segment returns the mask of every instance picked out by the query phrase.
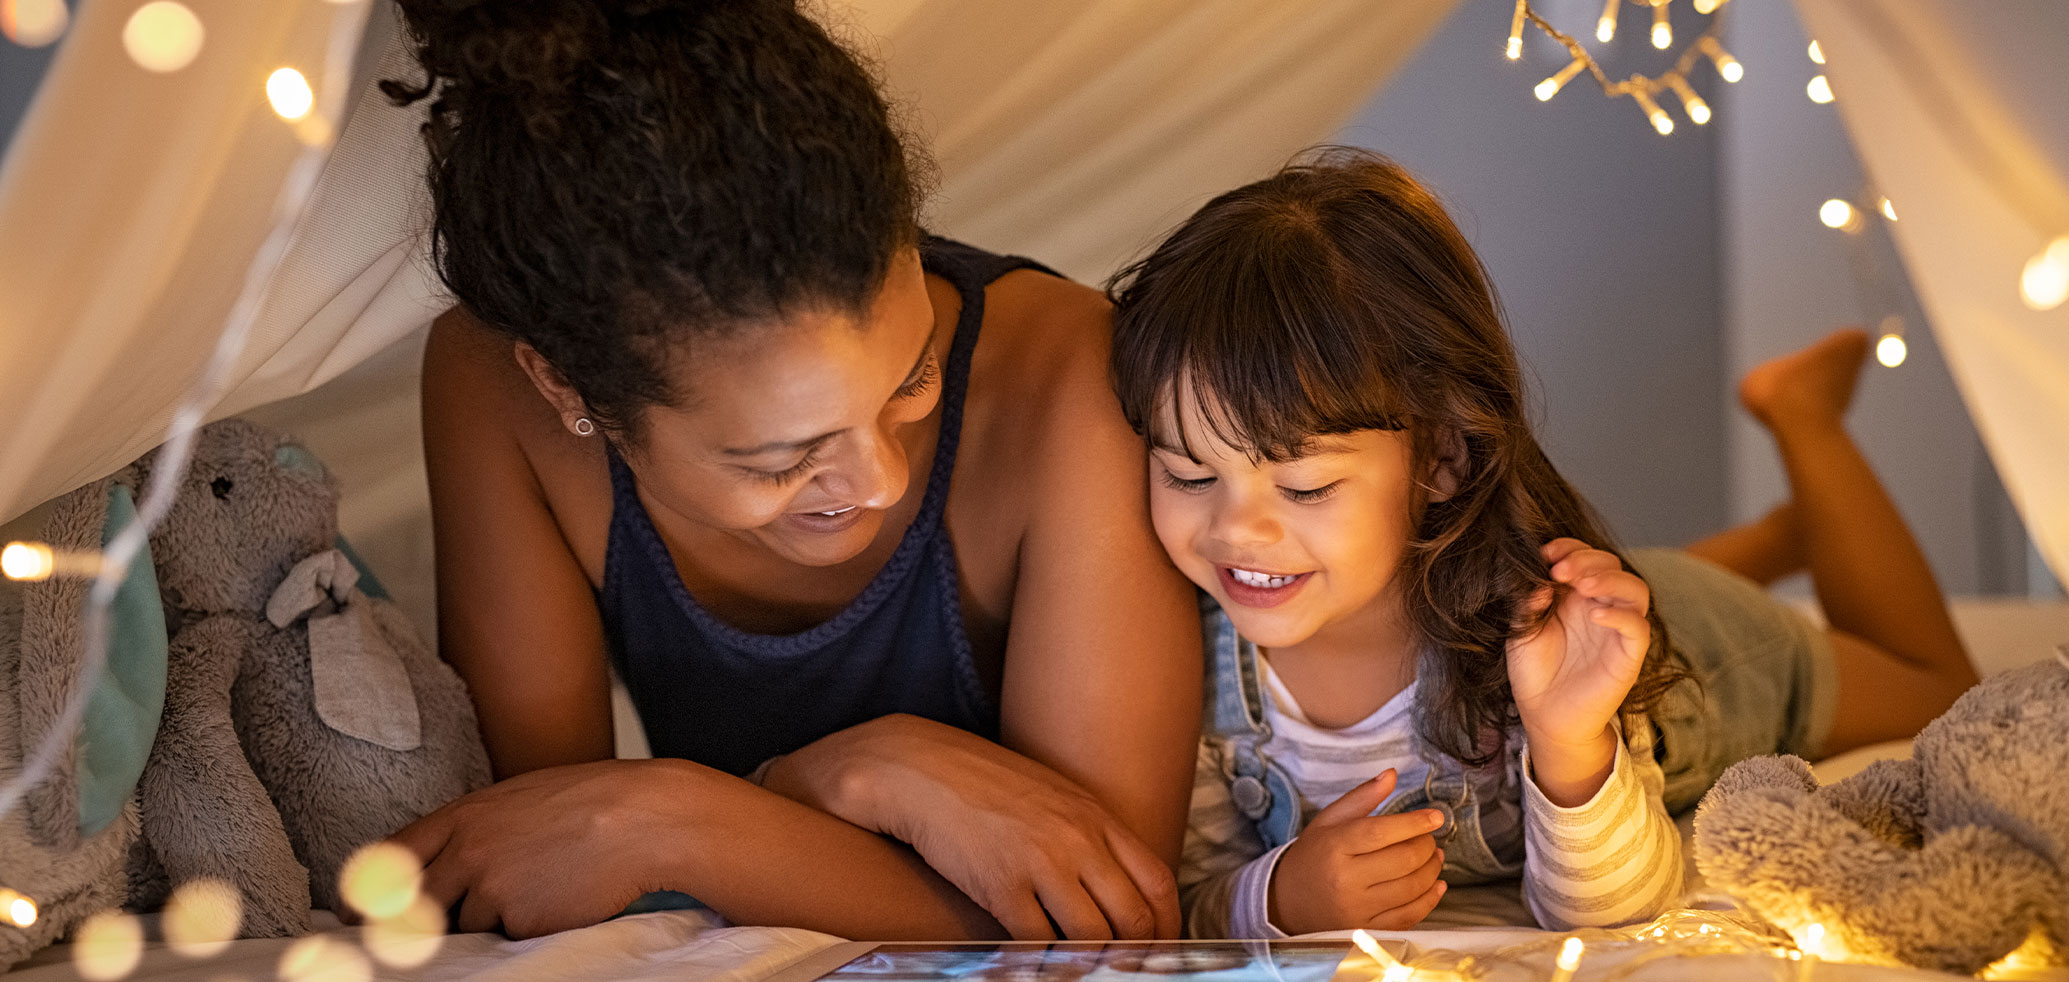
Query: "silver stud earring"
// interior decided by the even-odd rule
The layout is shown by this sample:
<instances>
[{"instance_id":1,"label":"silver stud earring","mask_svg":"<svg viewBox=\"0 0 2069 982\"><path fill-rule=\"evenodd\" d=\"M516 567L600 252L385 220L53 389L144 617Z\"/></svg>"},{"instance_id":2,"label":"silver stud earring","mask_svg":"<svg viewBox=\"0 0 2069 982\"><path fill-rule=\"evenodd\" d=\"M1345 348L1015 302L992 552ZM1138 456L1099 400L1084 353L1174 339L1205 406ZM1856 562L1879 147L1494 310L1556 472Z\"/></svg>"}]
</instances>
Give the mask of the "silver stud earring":
<instances>
[{"instance_id":1,"label":"silver stud earring","mask_svg":"<svg viewBox=\"0 0 2069 982\"><path fill-rule=\"evenodd\" d=\"M572 431L579 437L588 437L595 433L596 427L592 420L586 416L577 418L571 426Z\"/></svg>"}]
</instances>

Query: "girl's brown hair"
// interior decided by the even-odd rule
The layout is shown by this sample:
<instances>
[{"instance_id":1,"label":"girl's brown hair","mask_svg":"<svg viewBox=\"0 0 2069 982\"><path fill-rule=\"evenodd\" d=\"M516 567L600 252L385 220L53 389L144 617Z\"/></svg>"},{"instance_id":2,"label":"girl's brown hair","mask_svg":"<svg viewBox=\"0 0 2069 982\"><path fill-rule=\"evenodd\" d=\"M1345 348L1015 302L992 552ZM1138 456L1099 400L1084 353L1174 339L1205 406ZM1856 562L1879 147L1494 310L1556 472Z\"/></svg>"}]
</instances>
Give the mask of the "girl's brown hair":
<instances>
[{"instance_id":1,"label":"girl's brown hair","mask_svg":"<svg viewBox=\"0 0 2069 982\"><path fill-rule=\"evenodd\" d=\"M1616 552L1603 524L1545 456L1526 419L1524 384L1499 306L1476 254L1432 194L1392 160L1367 151L1332 146L1309 152L1276 175L1215 198L1108 285L1116 310L1112 368L1116 390L1131 426L1144 435L1184 384L1218 439L1263 461L1298 457L1314 437L1378 428L1409 431L1416 474L1434 475L1442 458L1458 480L1454 494L1423 503L1400 571L1410 622L1426 644L1418 669L1420 733L1435 747L1474 766L1497 759L1517 718L1504 665L1507 641L1534 626L1522 613L1534 592L1553 585L1539 549L1562 535ZM1651 651L1623 707L1626 713L1646 712L1687 673L1673 653L1654 605Z\"/></svg>"}]
</instances>

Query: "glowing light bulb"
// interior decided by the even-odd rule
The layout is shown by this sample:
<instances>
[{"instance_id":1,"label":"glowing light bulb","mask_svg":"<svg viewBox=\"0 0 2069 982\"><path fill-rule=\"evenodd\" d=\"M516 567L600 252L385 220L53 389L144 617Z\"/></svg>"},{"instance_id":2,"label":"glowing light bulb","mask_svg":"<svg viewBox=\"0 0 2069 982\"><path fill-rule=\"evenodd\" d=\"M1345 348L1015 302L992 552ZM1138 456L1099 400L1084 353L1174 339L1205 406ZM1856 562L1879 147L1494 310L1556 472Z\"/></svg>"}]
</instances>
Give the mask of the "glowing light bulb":
<instances>
[{"instance_id":1,"label":"glowing light bulb","mask_svg":"<svg viewBox=\"0 0 2069 982\"><path fill-rule=\"evenodd\" d=\"M1820 45L1816 40L1811 40L1808 46L1808 55L1811 61L1818 65L1822 65L1826 64L1826 60Z\"/></svg>"},{"instance_id":2,"label":"glowing light bulb","mask_svg":"<svg viewBox=\"0 0 2069 982\"><path fill-rule=\"evenodd\" d=\"M126 22L122 34L124 49L139 66L153 72L168 73L183 69L193 62L202 48L205 34L202 23L190 8L174 0L154 0L138 8Z\"/></svg>"},{"instance_id":3,"label":"glowing light bulb","mask_svg":"<svg viewBox=\"0 0 2069 982\"><path fill-rule=\"evenodd\" d=\"M1806 87L1807 96L1815 103L1827 104L1835 100L1829 81L1825 75L1820 74L1812 78Z\"/></svg>"},{"instance_id":4,"label":"glowing light bulb","mask_svg":"<svg viewBox=\"0 0 2069 982\"><path fill-rule=\"evenodd\" d=\"M70 16L69 9L63 0L0 0L0 33L16 44L30 48L46 46L58 40L69 25Z\"/></svg>"},{"instance_id":5,"label":"glowing light bulb","mask_svg":"<svg viewBox=\"0 0 2069 982\"><path fill-rule=\"evenodd\" d=\"M1508 60L1514 61L1519 59L1521 55L1522 41L1520 37L1514 35L1508 40L1505 55Z\"/></svg>"},{"instance_id":6,"label":"glowing light bulb","mask_svg":"<svg viewBox=\"0 0 2069 982\"><path fill-rule=\"evenodd\" d=\"M1885 334L1879 340L1876 346L1876 355L1879 362L1886 367L1895 368L1903 363L1907 355L1907 345L1903 338L1896 334ZM1822 943L1822 925L1811 925L1818 933L1806 935L1807 943L1815 945ZM1813 936L1818 940L1814 944L1808 940Z\"/></svg>"},{"instance_id":7,"label":"glowing light bulb","mask_svg":"<svg viewBox=\"0 0 2069 982\"><path fill-rule=\"evenodd\" d=\"M1698 40L1697 45L1704 54L1709 57L1721 76L1726 82L1735 83L1742 79L1744 73L1742 65L1722 48L1721 44L1713 37L1705 35Z\"/></svg>"},{"instance_id":8,"label":"glowing light bulb","mask_svg":"<svg viewBox=\"0 0 2069 982\"><path fill-rule=\"evenodd\" d=\"M1881 197L1879 201L1879 209L1883 216L1888 220L1894 222L1898 220L1896 212L1890 199L1886 197Z\"/></svg>"},{"instance_id":9,"label":"glowing light bulb","mask_svg":"<svg viewBox=\"0 0 2069 982\"><path fill-rule=\"evenodd\" d=\"M1713 117L1707 104L1680 74L1670 73L1662 79L1680 98L1691 121L1697 125L1705 125Z\"/></svg>"},{"instance_id":10,"label":"glowing light bulb","mask_svg":"<svg viewBox=\"0 0 2069 982\"><path fill-rule=\"evenodd\" d=\"M1856 211L1851 204L1843 200L1834 198L1826 200L1819 209L1819 220L1828 227L1835 229L1846 229L1857 223Z\"/></svg>"},{"instance_id":11,"label":"glowing light bulb","mask_svg":"<svg viewBox=\"0 0 2069 982\"><path fill-rule=\"evenodd\" d=\"M1512 61L1519 60L1522 49L1522 33L1526 22L1527 0L1518 0L1512 17L1511 30L1508 37L1506 49L1506 58Z\"/></svg>"},{"instance_id":12,"label":"glowing light bulb","mask_svg":"<svg viewBox=\"0 0 2069 982\"><path fill-rule=\"evenodd\" d=\"M1552 982L1570 982L1579 965L1584 949L1584 944L1579 937L1568 936L1563 942L1555 962L1555 971L1552 977Z\"/></svg>"},{"instance_id":13,"label":"glowing light bulb","mask_svg":"<svg viewBox=\"0 0 2069 982\"><path fill-rule=\"evenodd\" d=\"M313 105L313 91L301 73L291 68L279 68L267 78L266 91L269 102L276 114L287 120L297 120L308 114Z\"/></svg>"},{"instance_id":14,"label":"glowing light bulb","mask_svg":"<svg viewBox=\"0 0 2069 982\"><path fill-rule=\"evenodd\" d=\"M1613 39L1616 30L1619 7L1622 0L1608 0L1598 21L1596 35L1598 42L1607 43Z\"/></svg>"},{"instance_id":15,"label":"glowing light bulb","mask_svg":"<svg viewBox=\"0 0 2069 982\"><path fill-rule=\"evenodd\" d=\"M2030 259L2023 268L2020 284L2021 296L2028 307L2036 311L2047 311L2062 305L2069 297L2069 234L2056 238L2045 248Z\"/></svg>"},{"instance_id":16,"label":"glowing light bulb","mask_svg":"<svg viewBox=\"0 0 2069 982\"><path fill-rule=\"evenodd\" d=\"M1714 13L1721 4L1722 0L1694 0L1693 7L1696 13L1706 15Z\"/></svg>"},{"instance_id":17,"label":"glowing light bulb","mask_svg":"<svg viewBox=\"0 0 2069 982\"><path fill-rule=\"evenodd\" d=\"M28 928L36 922L39 916L39 911L35 903L29 898L11 889L0 888L0 918L6 923L18 928Z\"/></svg>"},{"instance_id":18,"label":"glowing light bulb","mask_svg":"<svg viewBox=\"0 0 2069 982\"><path fill-rule=\"evenodd\" d=\"M1658 49L1666 49L1672 45L1672 30L1668 18L1666 5L1662 3L1653 7L1653 24L1651 32L1651 40L1654 47Z\"/></svg>"},{"instance_id":19,"label":"glowing light bulb","mask_svg":"<svg viewBox=\"0 0 2069 982\"><path fill-rule=\"evenodd\" d=\"M74 930L72 944L73 965L78 974L92 982L109 982L127 977L135 970L142 958L144 934L142 925L134 916L115 910L108 910L91 915Z\"/></svg>"},{"instance_id":20,"label":"glowing light bulb","mask_svg":"<svg viewBox=\"0 0 2069 982\"><path fill-rule=\"evenodd\" d=\"M1655 130L1662 135L1668 135L1673 132L1674 124L1672 119L1648 94L1641 90L1635 90L1630 93L1633 99L1647 115Z\"/></svg>"},{"instance_id":21,"label":"glowing light bulb","mask_svg":"<svg viewBox=\"0 0 2069 982\"><path fill-rule=\"evenodd\" d=\"M17 581L39 581L47 579L55 572L55 553L49 546L39 543L11 542L0 550L0 574Z\"/></svg>"},{"instance_id":22,"label":"glowing light bulb","mask_svg":"<svg viewBox=\"0 0 2069 982\"><path fill-rule=\"evenodd\" d=\"M1535 95L1541 101L1548 101L1584 67L1584 61L1577 58L1552 76L1540 82L1535 88Z\"/></svg>"}]
</instances>

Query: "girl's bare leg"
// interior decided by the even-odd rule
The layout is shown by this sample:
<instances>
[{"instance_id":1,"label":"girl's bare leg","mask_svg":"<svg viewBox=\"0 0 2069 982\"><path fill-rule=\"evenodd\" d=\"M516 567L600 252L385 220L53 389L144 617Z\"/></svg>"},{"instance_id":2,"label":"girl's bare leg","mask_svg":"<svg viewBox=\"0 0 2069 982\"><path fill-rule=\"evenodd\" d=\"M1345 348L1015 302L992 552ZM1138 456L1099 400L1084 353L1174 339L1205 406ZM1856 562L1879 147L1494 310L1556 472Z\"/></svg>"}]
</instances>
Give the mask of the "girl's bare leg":
<instances>
[{"instance_id":1,"label":"girl's bare leg","mask_svg":"<svg viewBox=\"0 0 2069 982\"><path fill-rule=\"evenodd\" d=\"M1807 563L1797 521L1795 503L1791 501L1778 506L1760 519L1715 534L1685 547L1686 551L1731 570L1763 586L1768 586L1785 577L1805 569Z\"/></svg>"},{"instance_id":2,"label":"girl's bare leg","mask_svg":"<svg viewBox=\"0 0 2069 982\"><path fill-rule=\"evenodd\" d=\"M1840 675L1837 720L1823 750L1828 753L1878 741L1908 737L1946 709L1976 678L1925 556L1842 423L1870 344L1865 332L1843 329L1808 348L1761 364L1741 380L1740 401L1774 436L1794 494L1791 503L1768 517L1778 525L1788 519L1786 540L1795 543L1829 623ZM1787 566L1788 548L1743 548L1743 562L1762 573ZM1726 543L1757 544L1757 537L1734 530L1721 537Z\"/></svg>"}]
</instances>

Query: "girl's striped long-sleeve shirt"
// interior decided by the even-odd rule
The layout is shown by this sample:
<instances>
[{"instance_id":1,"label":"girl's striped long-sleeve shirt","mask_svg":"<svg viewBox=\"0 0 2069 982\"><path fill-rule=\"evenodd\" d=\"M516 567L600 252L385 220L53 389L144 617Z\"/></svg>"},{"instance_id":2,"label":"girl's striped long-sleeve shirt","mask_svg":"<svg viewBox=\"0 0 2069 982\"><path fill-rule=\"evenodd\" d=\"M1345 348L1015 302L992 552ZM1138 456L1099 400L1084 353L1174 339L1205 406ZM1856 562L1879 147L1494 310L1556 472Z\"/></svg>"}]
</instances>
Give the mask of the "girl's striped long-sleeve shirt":
<instances>
[{"instance_id":1,"label":"girl's striped long-sleeve shirt","mask_svg":"<svg viewBox=\"0 0 2069 982\"><path fill-rule=\"evenodd\" d=\"M1472 771L1480 831L1495 859L1521 871L1525 901L1541 926L1557 930L1649 920L1680 897L1683 869L1679 834L1662 803L1663 773L1653 754L1651 725L1634 725L1620 742L1611 773L1591 800L1569 808L1551 803L1530 778L1527 744L1500 766ZM1179 883L1190 937L1283 938L1270 918L1270 885L1282 847L1268 850L1251 822L1238 811L1228 789L1231 774L1212 741L1201 744ZM1416 755L1412 721L1413 686L1361 722L1336 731L1311 725L1266 663L1263 669L1271 736L1261 750L1290 776L1301 797L1304 820L1387 767L1397 770L1399 788L1420 787L1430 767ZM1446 868L1447 881L1460 871Z\"/></svg>"}]
</instances>

